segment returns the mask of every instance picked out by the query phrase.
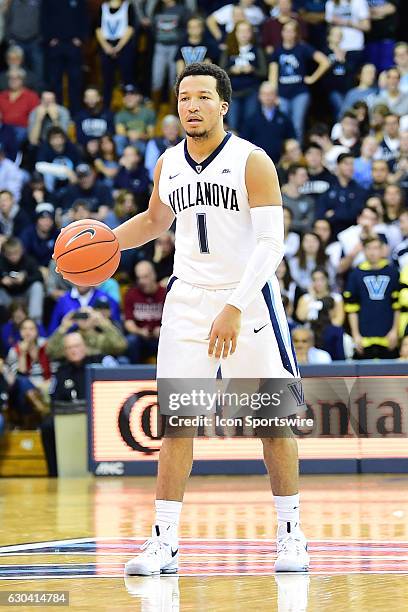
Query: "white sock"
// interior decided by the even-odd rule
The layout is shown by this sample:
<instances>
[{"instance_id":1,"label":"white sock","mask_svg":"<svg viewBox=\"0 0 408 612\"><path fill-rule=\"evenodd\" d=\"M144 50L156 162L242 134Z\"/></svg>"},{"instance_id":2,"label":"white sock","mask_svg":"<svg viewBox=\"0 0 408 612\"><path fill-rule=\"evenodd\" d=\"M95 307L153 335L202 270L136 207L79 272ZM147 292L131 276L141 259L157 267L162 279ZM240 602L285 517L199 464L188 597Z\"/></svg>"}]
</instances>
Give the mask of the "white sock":
<instances>
[{"instance_id":1,"label":"white sock","mask_svg":"<svg viewBox=\"0 0 408 612\"><path fill-rule=\"evenodd\" d=\"M278 527L278 531L283 531L290 532L298 528L300 523L299 512L299 493L289 496L278 496L274 495L274 500L277 513Z\"/></svg>"},{"instance_id":2,"label":"white sock","mask_svg":"<svg viewBox=\"0 0 408 612\"><path fill-rule=\"evenodd\" d=\"M156 511L155 520L155 524L159 526L160 531L160 535L165 536L165 534L172 539L177 538L177 534L182 506L182 502L165 500L155 500L155 507Z\"/></svg>"}]
</instances>

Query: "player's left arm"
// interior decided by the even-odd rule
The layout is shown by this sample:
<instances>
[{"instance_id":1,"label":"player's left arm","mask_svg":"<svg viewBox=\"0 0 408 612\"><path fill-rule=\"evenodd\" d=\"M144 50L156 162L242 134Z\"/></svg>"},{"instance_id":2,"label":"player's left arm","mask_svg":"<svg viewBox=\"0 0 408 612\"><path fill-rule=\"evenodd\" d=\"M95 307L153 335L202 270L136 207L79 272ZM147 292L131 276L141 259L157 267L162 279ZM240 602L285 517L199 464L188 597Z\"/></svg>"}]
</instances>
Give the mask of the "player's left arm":
<instances>
[{"instance_id":1,"label":"player's left arm","mask_svg":"<svg viewBox=\"0 0 408 612\"><path fill-rule=\"evenodd\" d=\"M256 246L249 259L240 282L229 298L227 303L221 312L214 321L210 332L209 355L212 355L215 348L215 356L224 358L235 351L241 324L241 315L253 300L257 297L264 286L276 270L284 254L284 231L282 201L277 174L272 160L261 149L252 152L248 158L245 175L246 184L253 228L256 240Z\"/></svg>"}]
</instances>

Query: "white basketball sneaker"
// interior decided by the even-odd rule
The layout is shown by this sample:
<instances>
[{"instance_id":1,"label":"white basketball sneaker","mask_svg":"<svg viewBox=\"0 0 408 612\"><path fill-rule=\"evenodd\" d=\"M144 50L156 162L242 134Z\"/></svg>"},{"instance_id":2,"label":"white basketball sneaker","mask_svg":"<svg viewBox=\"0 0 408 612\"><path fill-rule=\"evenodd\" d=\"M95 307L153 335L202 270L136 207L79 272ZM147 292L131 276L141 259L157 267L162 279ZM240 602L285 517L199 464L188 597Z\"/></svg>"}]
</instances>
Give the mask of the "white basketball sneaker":
<instances>
[{"instance_id":1,"label":"white basketball sneaker","mask_svg":"<svg viewBox=\"0 0 408 612\"><path fill-rule=\"evenodd\" d=\"M277 539L277 558L275 564L275 572L307 572L309 568L309 556L307 550L307 541L302 531L297 527L288 531L290 524L288 524L288 530L284 524L278 528Z\"/></svg>"},{"instance_id":2,"label":"white basketball sneaker","mask_svg":"<svg viewBox=\"0 0 408 612\"><path fill-rule=\"evenodd\" d=\"M128 575L137 575L146 576L164 574L173 574L177 573L178 569L179 554L178 549L178 541L174 533L170 533L170 528L165 532L161 534L158 524L152 527L152 537L147 540L141 547L142 552L134 558L127 562L125 566L125 573Z\"/></svg>"}]
</instances>

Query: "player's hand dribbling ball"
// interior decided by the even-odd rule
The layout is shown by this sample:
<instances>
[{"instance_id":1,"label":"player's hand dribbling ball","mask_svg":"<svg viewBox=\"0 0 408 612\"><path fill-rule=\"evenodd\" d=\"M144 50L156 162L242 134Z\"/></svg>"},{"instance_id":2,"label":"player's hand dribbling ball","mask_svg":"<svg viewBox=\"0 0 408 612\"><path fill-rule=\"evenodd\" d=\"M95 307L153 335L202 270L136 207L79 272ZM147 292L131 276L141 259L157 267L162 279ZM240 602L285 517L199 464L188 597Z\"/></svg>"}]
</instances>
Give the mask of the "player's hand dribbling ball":
<instances>
[{"instance_id":1,"label":"player's hand dribbling ball","mask_svg":"<svg viewBox=\"0 0 408 612\"><path fill-rule=\"evenodd\" d=\"M120 250L118 240L110 228L102 222L91 219L87 219L74 222L62 229L55 243L53 258L56 262L57 269L64 279L77 285L90 286L98 285L112 276L117 269L120 261Z\"/></svg>"}]
</instances>

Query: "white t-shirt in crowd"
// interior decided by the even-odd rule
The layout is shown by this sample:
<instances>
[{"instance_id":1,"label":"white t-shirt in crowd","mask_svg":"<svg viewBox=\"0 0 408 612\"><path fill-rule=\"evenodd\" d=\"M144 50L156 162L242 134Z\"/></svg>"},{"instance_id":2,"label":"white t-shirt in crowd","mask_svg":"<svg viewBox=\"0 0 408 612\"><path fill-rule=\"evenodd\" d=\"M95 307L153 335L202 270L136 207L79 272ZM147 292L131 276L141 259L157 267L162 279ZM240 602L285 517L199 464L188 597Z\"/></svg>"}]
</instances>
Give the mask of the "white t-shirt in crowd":
<instances>
[{"instance_id":1,"label":"white t-shirt in crowd","mask_svg":"<svg viewBox=\"0 0 408 612\"><path fill-rule=\"evenodd\" d=\"M225 26L226 32L229 33L233 31L234 27L234 21L233 12L236 5L228 4L213 12L212 14L215 18L218 24ZM260 25L264 19L264 15L261 9L257 6L250 6L243 9L246 19L254 26Z\"/></svg>"},{"instance_id":2,"label":"white t-shirt in crowd","mask_svg":"<svg viewBox=\"0 0 408 612\"><path fill-rule=\"evenodd\" d=\"M333 16L358 22L365 19L369 19L370 13L367 0L340 0L339 5L335 4L333 0L328 0L325 7L325 17L327 22L331 22ZM352 27L345 27L341 26L343 37L340 45L343 50L348 51L360 51L364 49L364 33L359 29Z\"/></svg>"}]
</instances>

